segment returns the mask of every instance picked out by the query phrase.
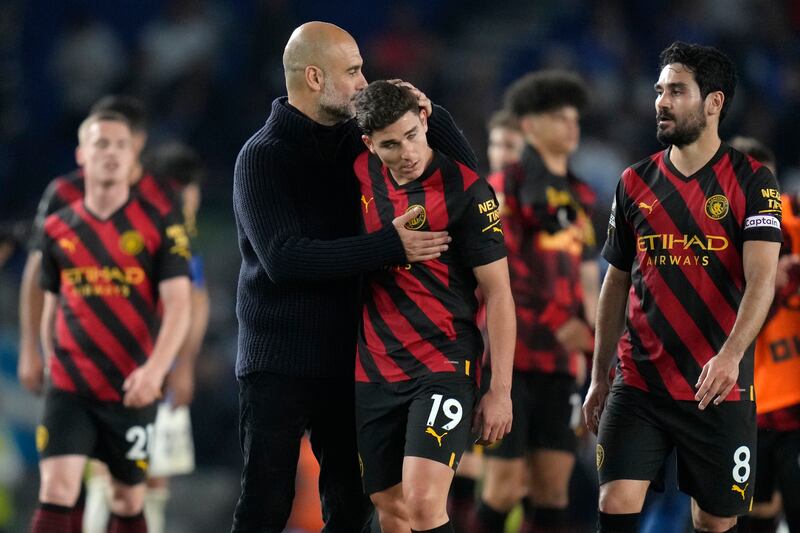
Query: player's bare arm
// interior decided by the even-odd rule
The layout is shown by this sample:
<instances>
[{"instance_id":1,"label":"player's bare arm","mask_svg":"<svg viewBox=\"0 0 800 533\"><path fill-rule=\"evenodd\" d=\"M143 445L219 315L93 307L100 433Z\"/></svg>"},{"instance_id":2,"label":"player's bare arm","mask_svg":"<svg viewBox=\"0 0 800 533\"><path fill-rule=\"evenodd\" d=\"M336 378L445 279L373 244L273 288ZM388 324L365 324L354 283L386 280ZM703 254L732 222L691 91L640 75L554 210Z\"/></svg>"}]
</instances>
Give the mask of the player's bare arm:
<instances>
[{"instance_id":1,"label":"player's bare arm","mask_svg":"<svg viewBox=\"0 0 800 533\"><path fill-rule=\"evenodd\" d=\"M583 299L586 322L591 325L595 323L598 303L600 284L600 272L597 260L592 259L582 262L580 268L580 280L584 295Z\"/></svg>"},{"instance_id":2,"label":"player's bare arm","mask_svg":"<svg viewBox=\"0 0 800 533\"><path fill-rule=\"evenodd\" d=\"M178 353L174 367L167 377L167 389L171 397L171 404L175 407L187 405L192 401L194 390L194 375L195 363L201 349L208 325L210 310L208 291L206 287L199 287L193 286L191 290L191 320L186 338Z\"/></svg>"},{"instance_id":3,"label":"player's bare arm","mask_svg":"<svg viewBox=\"0 0 800 533\"><path fill-rule=\"evenodd\" d=\"M43 292L38 283L41 267L42 255L40 251L36 250L29 253L24 269L21 283L19 307L20 337L20 347L17 371L18 377L23 387L33 393L38 394L42 391L44 371L44 362L39 349L39 341L38 337L42 318Z\"/></svg>"},{"instance_id":4,"label":"player's bare arm","mask_svg":"<svg viewBox=\"0 0 800 533\"><path fill-rule=\"evenodd\" d=\"M631 280L630 273L609 265L601 290L598 304L595 337L595 343L591 383L583 407L584 418L588 429L593 433L597 433L599 422L610 388L609 371L618 341L623 331L625 322L625 312Z\"/></svg>"},{"instance_id":5,"label":"player's bare arm","mask_svg":"<svg viewBox=\"0 0 800 533\"><path fill-rule=\"evenodd\" d=\"M58 297L55 293L45 291L44 293L40 326L40 334L42 349L45 354L51 354L54 349L54 328Z\"/></svg>"},{"instance_id":6,"label":"player's bare arm","mask_svg":"<svg viewBox=\"0 0 800 533\"><path fill-rule=\"evenodd\" d=\"M187 276L179 276L159 282L159 297L163 305L163 316L156 342L151 355L146 363L132 372L124 382L123 387L125 394L123 401L127 407L142 407L150 404L160 397L164 379L182 344L188 331L190 320L190 282Z\"/></svg>"},{"instance_id":7,"label":"player's bare arm","mask_svg":"<svg viewBox=\"0 0 800 533\"><path fill-rule=\"evenodd\" d=\"M481 399L475 413L473 431L480 434L481 441L490 444L501 439L511 430L512 420L512 405L510 396L515 342L516 342L516 322L513 298L510 287L508 264L506 257L473 269L479 288L484 296L487 309L487 325L489 340L492 350L491 364L492 376L489 390Z\"/></svg>"},{"instance_id":8,"label":"player's bare arm","mask_svg":"<svg viewBox=\"0 0 800 533\"><path fill-rule=\"evenodd\" d=\"M737 382L739 371L739 364L745 351L755 338L765 319L773 298L780 243L754 240L744 242L742 260L746 286L733 328L730 335L718 353L706 363L696 384L698 390L695 398L699 403L698 408L703 410L713 401L715 405L720 404L728 395Z\"/></svg>"}]
</instances>

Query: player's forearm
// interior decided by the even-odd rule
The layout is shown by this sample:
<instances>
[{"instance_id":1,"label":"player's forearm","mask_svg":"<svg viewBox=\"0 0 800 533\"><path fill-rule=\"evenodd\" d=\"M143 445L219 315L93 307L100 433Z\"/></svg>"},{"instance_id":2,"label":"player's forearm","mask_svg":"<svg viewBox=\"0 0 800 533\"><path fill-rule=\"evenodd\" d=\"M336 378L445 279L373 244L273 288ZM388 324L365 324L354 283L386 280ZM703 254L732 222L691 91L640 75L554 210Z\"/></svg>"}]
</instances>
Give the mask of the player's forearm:
<instances>
[{"instance_id":1,"label":"player's forearm","mask_svg":"<svg viewBox=\"0 0 800 533\"><path fill-rule=\"evenodd\" d=\"M488 338L491 351L491 368L492 374L490 388L499 391L510 391L512 379L514 352L516 341L516 322L513 298L510 290L486 296Z\"/></svg>"},{"instance_id":2,"label":"player's forearm","mask_svg":"<svg viewBox=\"0 0 800 533\"><path fill-rule=\"evenodd\" d=\"M179 351L177 358L177 364L193 364L201 350L204 337L206 333L209 319L210 311L208 292L207 288L192 287L191 304L190 323L185 340Z\"/></svg>"},{"instance_id":3,"label":"player's forearm","mask_svg":"<svg viewBox=\"0 0 800 533\"><path fill-rule=\"evenodd\" d=\"M774 295L774 270L771 277L768 271L754 280L748 281L739 307L734 325L728 338L719 353L725 353L740 360L747 349L752 343L759 332L770 308Z\"/></svg>"},{"instance_id":4,"label":"player's forearm","mask_svg":"<svg viewBox=\"0 0 800 533\"><path fill-rule=\"evenodd\" d=\"M28 256L23 272L20 290L19 311L21 355L37 354L39 346L37 337L40 331L44 301L44 292L39 286L38 280L41 272L41 251L32 251Z\"/></svg>"},{"instance_id":5,"label":"player's forearm","mask_svg":"<svg viewBox=\"0 0 800 533\"><path fill-rule=\"evenodd\" d=\"M182 283L170 292L169 296L161 295L161 300L163 304L163 316L155 344L147 363L159 369L162 374L166 374L173 362L179 350L184 342L190 326L190 314L191 310L189 278L181 278Z\"/></svg>"},{"instance_id":6,"label":"player's forearm","mask_svg":"<svg viewBox=\"0 0 800 533\"><path fill-rule=\"evenodd\" d=\"M39 332L42 348L46 357L53 353L54 349L54 325L56 310L57 296L52 293L43 293L42 298L42 307L41 311Z\"/></svg>"},{"instance_id":7,"label":"player's forearm","mask_svg":"<svg viewBox=\"0 0 800 533\"><path fill-rule=\"evenodd\" d=\"M625 322L625 313L630 283L629 273L609 267L601 289L599 298L595 331L595 343L592 373L592 381L598 381L607 380L617 344L624 328Z\"/></svg>"},{"instance_id":8,"label":"player's forearm","mask_svg":"<svg viewBox=\"0 0 800 533\"><path fill-rule=\"evenodd\" d=\"M583 292L583 300L585 317L588 324L591 326L595 325L600 285L599 267L596 260L582 261L580 268L580 279Z\"/></svg>"}]
</instances>

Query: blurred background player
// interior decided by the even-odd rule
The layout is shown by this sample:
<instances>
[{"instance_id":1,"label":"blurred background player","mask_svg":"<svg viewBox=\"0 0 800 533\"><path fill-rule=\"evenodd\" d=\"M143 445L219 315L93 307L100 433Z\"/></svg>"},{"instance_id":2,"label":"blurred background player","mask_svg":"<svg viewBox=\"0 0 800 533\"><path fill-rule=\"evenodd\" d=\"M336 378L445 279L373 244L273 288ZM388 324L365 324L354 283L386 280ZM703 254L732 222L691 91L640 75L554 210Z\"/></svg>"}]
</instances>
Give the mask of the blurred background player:
<instances>
[{"instance_id":1,"label":"blurred background player","mask_svg":"<svg viewBox=\"0 0 800 533\"><path fill-rule=\"evenodd\" d=\"M42 421L37 429L36 442L40 457L40 505L32 518L31 530L35 533L80 532L81 517L74 510L87 457L96 457L107 463L112 477L111 517L108 530L117 533L141 533L147 531L142 511L152 429L156 411L154 401L161 396L162 384L190 326L190 286L188 278L189 241L181 223L173 216L162 217L155 208L131 193L129 176L137 158L127 120L118 113L103 112L90 115L81 125L76 159L83 169L86 195L46 218L41 243L41 287L46 291L42 316L42 343L50 372ZM156 328L159 305L163 306L160 327Z\"/></svg>"},{"instance_id":2,"label":"blurred background player","mask_svg":"<svg viewBox=\"0 0 800 533\"><path fill-rule=\"evenodd\" d=\"M577 74L554 70L531 73L516 81L506 92L505 106L518 120L526 142L520 161L489 177L500 201L518 324L513 388L514 428L498 446L486 450L485 478L480 501L473 519L473 531L501 532L508 513L526 493L523 531L564 531L568 524L569 482L575 461L578 399L576 380L585 362L581 352L590 350L599 276L595 256L595 237L588 214L594 203L594 192L569 169L569 156L577 149L580 136L579 120L588 100L586 88Z\"/></svg>"},{"instance_id":3,"label":"blurred background player","mask_svg":"<svg viewBox=\"0 0 800 533\"><path fill-rule=\"evenodd\" d=\"M739 518L739 533L772 533L776 531L782 510L791 533L800 532L800 386L800 284L800 204L796 195L782 194L782 228L784 240L776 278L776 292L770 313L756 341L754 373L758 435L754 504L750 514ZM754 138L736 137L729 142L731 146L754 159L776 174L776 161L773 151Z\"/></svg>"},{"instance_id":4,"label":"blurred background player","mask_svg":"<svg viewBox=\"0 0 800 533\"><path fill-rule=\"evenodd\" d=\"M454 478L448 498L448 513L456 531L466 531L468 519L475 503L476 480L481 477L483 468L483 446L475 445L472 449L463 454ZM496 173L508 166L517 162L521 155L525 142L516 117L506 110L499 110L492 115L487 124L488 141L487 154L490 173ZM485 316L483 316L485 310L482 305L478 320L484 329ZM489 361L483 361L484 367Z\"/></svg>"}]
</instances>

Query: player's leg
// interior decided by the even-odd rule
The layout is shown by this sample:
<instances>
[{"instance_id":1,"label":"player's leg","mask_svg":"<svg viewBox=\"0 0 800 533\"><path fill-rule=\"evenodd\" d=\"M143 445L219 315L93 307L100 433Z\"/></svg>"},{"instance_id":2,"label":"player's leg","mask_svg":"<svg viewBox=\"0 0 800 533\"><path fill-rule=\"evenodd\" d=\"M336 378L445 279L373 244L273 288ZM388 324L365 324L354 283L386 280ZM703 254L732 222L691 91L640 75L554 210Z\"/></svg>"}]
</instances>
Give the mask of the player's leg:
<instances>
[{"instance_id":1,"label":"player's leg","mask_svg":"<svg viewBox=\"0 0 800 533\"><path fill-rule=\"evenodd\" d=\"M575 428L579 422L581 402L573 378L565 374L554 374L532 373L529 393L532 398L532 412L537 414L530 422L530 445L533 449L529 459L528 494L528 509L522 531L526 533L564 531L568 526L569 483L575 463L575 451L577 447Z\"/></svg>"},{"instance_id":2,"label":"player's leg","mask_svg":"<svg viewBox=\"0 0 800 533\"><path fill-rule=\"evenodd\" d=\"M486 457L483 482L480 499L470 521L470 530L479 533L502 533L508 513L520 502L526 492L527 478L526 456L530 439L530 417L533 417L528 374L515 372L512 379L512 392L513 425L510 433L506 435L500 443L485 448L484 453Z\"/></svg>"},{"instance_id":3,"label":"player's leg","mask_svg":"<svg viewBox=\"0 0 800 533\"><path fill-rule=\"evenodd\" d=\"M614 384L600 422L596 452L596 461L600 486L598 532L603 533L625 533L638 531L639 517L650 482L657 476L666 457L672 449L671 440L659 423L650 394L628 386Z\"/></svg>"},{"instance_id":4,"label":"player's leg","mask_svg":"<svg viewBox=\"0 0 800 533\"><path fill-rule=\"evenodd\" d=\"M234 514L232 531L255 531L278 533L282 531L290 515L295 489L295 479L301 439L309 420L314 382L310 380L280 375L268 372L258 372L239 378L240 422L240 444L244 462L241 479L241 492Z\"/></svg>"},{"instance_id":5,"label":"player's leg","mask_svg":"<svg viewBox=\"0 0 800 533\"><path fill-rule=\"evenodd\" d=\"M714 532L725 533L731 531L736 531L737 516L718 516L710 513L704 510L698 505L697 501L693 497L692 502L692 520L696 532Z\"/></svg>"},{"instance_id":6,"label":"player's leg","mask_svg":"<svg viewBox=\"0 0 800 533\"><path fill-rule=\"evenodd\" d=\"M87 400L70 393L52 389L47 393L41 424L37 427L36 444L40 457L40 504L32 519L32 529L34 533L57 531L61 532L80 533L83 513L78 514L75 505L81 491L82 477L87 458L95 446L97 429L91 417Z\"/></svg>"},{"instance_id":7,"label":"player's leg","mask_svg":"<svg viewBox=\"0 0 800 533\"><path fill-rule=\"evenodd\" d=\"M164 476L157 477L148 477L146 484L146 492L144 502L144 512L148 528L148 533L163 533L166 531L165 526L166 507L170 497L169 482L169 478Z\"/></svg>"},{"instance_id":8,"label":"player's leg","mask_svg":"<svg viewBox=\"0 0 800 533\"><path fill-rule=\"evenodd\" d=\"M146 533L148 530L143 511L146 488L143 477L139 483L131 484L112 477L112 492L110 508L111 512L108 527L110 533Z\"/></svg>"},{"instance_id":9,"label":"player's leg","mask_svg":"<svg viewBox=\"0 0 800 533\"><path fill-rule=\"evenodd\" d=\"M471 377L460 374L431 374L419 379L408 413L408 421L405 434L405 446L402 476L404 498L412 531L441 532L454 531L446 510L446 499L453 476L462 455L474 438L471 433L472 417L478 393L477 388Z\"/></svg>"},{"instance_id":10,"label":"player's leg","mask_svg":"<svg viewBox=\"0 0 800 533\"><path fill-rule=\"evenodd\" d=\"M83 519L84 533L106 533L110 513L111 485L111 477L105 464L96 460L89 460L85 484L86 488L86 501Z\"/></svg>"},{"instance_id":11,"label":"player's leg","mask_svg":"<svg viewBox=\"0 0 800 533\"><path fill-rule=\"evenodd\" d=\"M410 532L401 483L408 409L411 396L409 392L413 387L412 381L393 384L369 383L356 383L355 388L356 400L356 432L363 487L374 505L382 531L386 533Z\"/></svg>"},{"instance_id":12,"label":"player's leg","mask_svg":"<svg viewBox=\"0 0 800 533\"><path fill-rule=\"evenodd\" d=\"M475 504L476 481L482 477L483 469L483 447L475 444L471 451L464 452L449 491L447 506L447 510L456 531L466 530L468 521Z\"/></svg>"}]
</instances>

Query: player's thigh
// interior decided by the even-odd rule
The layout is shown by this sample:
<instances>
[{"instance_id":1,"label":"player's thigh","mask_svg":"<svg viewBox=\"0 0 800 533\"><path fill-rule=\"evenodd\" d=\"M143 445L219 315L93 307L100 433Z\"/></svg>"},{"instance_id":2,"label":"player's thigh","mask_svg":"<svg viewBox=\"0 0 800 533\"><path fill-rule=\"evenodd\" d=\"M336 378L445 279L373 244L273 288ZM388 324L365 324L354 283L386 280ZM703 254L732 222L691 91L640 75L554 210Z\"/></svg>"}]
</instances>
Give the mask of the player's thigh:
<instances>
[{"instance_id":1,"label":"player's thigh","mask_svg":"<svg viewBox=\"0 0 800 533\"><path fill-rule=\"evenodd\" d=\"M665 459L672 450L672 440L659 421L651 398L649 394L629 386L615 385L612 390L600 421L596 451L596 464L602 497L603 485L616 481L646 481L645 487L659 475ZM624 484L618 483L605 489L607 496L612 499ZM630 491L626 490L619 494L627 500ZM634 483L637 487L642 484Z\"/></svg>"},{"instance_id":2,"label":"player's thigh","mask_svg":"<svg viewBox=\"0 0 800 533\"><path fill-rule=\"evenodd\" d=\"M696 500L692 497L691 502L692 519L695 530L719 532L727 532L736 525L737 519L737 515L727 516L720 516L709 512L700 507Z\"/></svg>"},{"instance_id":3,"label":"player's thigh","mask_svg":"<svg viewBox=\"0 0 800 533\"><path fill-rule=\"evenodd\" d=\"M441 462L421 457L405 456L403 463L403 480L402 484L404 497L409 513L413 515L421 510L425 513L444 512L446 505L446 501L450 485L454 476L454 469Z\"/></svg>"},{"instance_id":4,"label":"player's thigh","mask_svg":"<svg viewBox=\"0 0 800 533\"><path fill-rule=\"evenodd\" d=\"M86 455L60 455L41 459L39 463L40 480L39 501L69 507L73 506L77 500L79 495L83 472L87 459Z\"/></svg>"},{"instance_id":5,"label":"player's thigh","mask_svg":"<svg viewBox=\"0 0 800 533\"><path fill-rule=\"evenodd\" d=\"M149 466L149 451L152 443L154 423L157 409L156 404L141 408L129 408L120 403L98 405L94 411L98 421L98 441L94 456L106 464L113 480L129 485L136 485L145 481Z\"/></svg>"},{"instance_id":6,"label":"player's thigh","mask_svg":"<svg viewBox=\"0 0 800 533\"><path fill-rule=\"evenodd\" d=\"M471 427L477 395L477 387L470 377L455 373L435 373L419 379L409 409L405 437L405 456L420 457L443 464L455 471L463 453L474 441Z\"/></svg>"},{"instance_id":7,"label":"player's thigh","mask_svg":"<svg viewBox=\"0 0 800 533\"><path fill-rule=\"evenodd\" d=\"M410 391L413 383L404 382L395 384L373 383L355 383L356 408L355 412L358 452L364 491L371 495L388 489L401 483L407 421L410 403L413 396Z\"/></svg>"},{"instance_id":8,"label":"player's thigh","mask_svg":"<svg viewBox=\"0 0 800 533\"><path fill-rule=\"evenodd\" d=\"M756 475L756 422L754 401L729 401L700 411L695 402L675 402L676 407L663 413L676 444L679 488L694 498L701 511L713 517L729 517L748 513L753 498Z\"/></svg>"},{"instance_id":9,"label":"player's thigh","mask_svg":"<svg viewBox=\"0 0 800 533\"><path fill-rule=\"evenodd\" d=\"M138 514L142 511L147 488L144 482L133 484L125 483L112 477L111 503L110 508L111 512L120 516L133 516Z\"/></svg>"},{"instance_id":10,"label":"player's thigh","mask_svg":"<svg viewBox=\"0 0 800 533\"><path fill-rule=\"evenodd\" d=\"M475 480L482 477L484 462L482 446L480 450L475 450L480 445L473 445L472 449L465 452L462 456L456 471L456 476Z\"/></svg>"}]
</instances>

